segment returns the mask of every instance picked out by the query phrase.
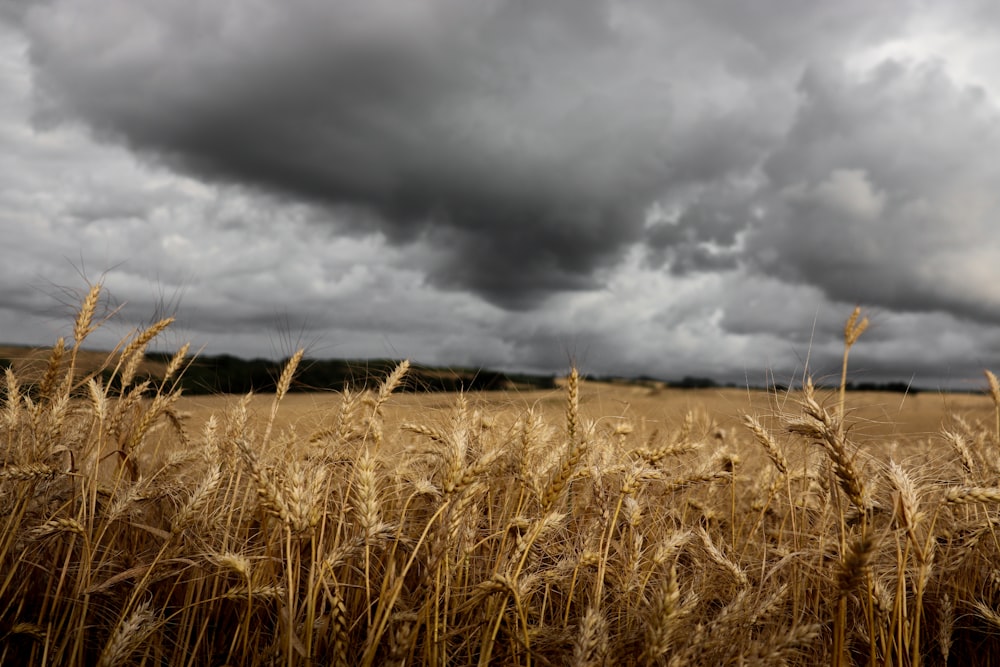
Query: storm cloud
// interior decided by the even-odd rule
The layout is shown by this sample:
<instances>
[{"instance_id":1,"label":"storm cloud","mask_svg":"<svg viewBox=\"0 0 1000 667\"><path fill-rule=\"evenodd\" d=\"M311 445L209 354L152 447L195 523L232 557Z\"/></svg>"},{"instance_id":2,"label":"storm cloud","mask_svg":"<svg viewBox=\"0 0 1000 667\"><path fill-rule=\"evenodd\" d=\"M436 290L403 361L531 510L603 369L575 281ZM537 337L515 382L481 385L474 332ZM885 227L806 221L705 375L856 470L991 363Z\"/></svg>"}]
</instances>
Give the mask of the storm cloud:
<instances>
[{"instance_id":1,"label":"storm cloud","mask_svg":"<svg viewBox=\"0 0 1000 667\"><path fill-rule=\"evenodd\" d=\"M364 233L374 227L398 244L425 238L446 249L426 271L435 284L474 291L505 307L530 307L553 291L594 288L593 270L615 264L630 245L643 240L646 212L657 199L684 188L746 178L780 136L792 93L782 78L809 35L849 39L853 31L850 6L831 29L798 10L789 12L789 29L804 40L782 43L770 24L753 15L740 20L717 7L556 0L474 3L296 2L198 6L185 2L55 3L28 13L23 23L30 38L39 125L82 121L101 139L121 142L150 159L186 173L256 187L330 206L366 208Z\"/></svg>"},{"instance_id":2,"label":"storm cloud","mask_svg":"<svg viewBox=\"0 0 1000 667\"><path fill-rule=\"evenodd\" d=\"M663 371L740 376L752 354L772 365L785 360L833 360L843 314L860 301L878 315L871 336L880 356L857 355L875 374L890 375L928 345L943 354L937 368L968 370L996 354L995 326L1000 323L1000 166L1000 81L994 74L1000 18L978 3L730 1L492 0L485 1L309 0L193 3L182 0L53 0L5 5L0 17L13 45L3 49L1 127L2 214L44 268L44 255L81 258L108 271L108 281L126 300L152 302L142 289L184 293L181 314L193 331L212 335L264 326L278 315L345 341L382 336L390 351L448 362L550 368L585 347L605 370L645 372L653 356ZM41 311L32 290L17 289L0 308ZM258 350L250 333L230 341ZM42 268L43 281L60 272Z\"/></svg>"}]
</instances>

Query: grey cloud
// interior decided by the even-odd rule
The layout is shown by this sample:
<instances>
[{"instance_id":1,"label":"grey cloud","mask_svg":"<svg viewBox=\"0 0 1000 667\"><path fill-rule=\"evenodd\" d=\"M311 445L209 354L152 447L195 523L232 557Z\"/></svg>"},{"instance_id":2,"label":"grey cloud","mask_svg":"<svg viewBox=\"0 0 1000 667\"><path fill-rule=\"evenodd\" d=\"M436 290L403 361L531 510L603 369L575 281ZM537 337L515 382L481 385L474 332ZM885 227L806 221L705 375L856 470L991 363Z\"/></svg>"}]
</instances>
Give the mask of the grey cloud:
<instances>
[{"instance_id":1,"label":"grey cloud","mask_svg":"<svg viewBox=\"0 0 1000 667\"><path fill-rule=\"evenodd\" d=\"M840 340L845 318L850 313L851 307L825 304L818 290L804 285L794 285L778 280L758 277L754 279L734 280L722 296L721 306L724 313L720 326L729 333L742 336L753 335L770 335L802 346L823 345Z\"/></svg>"},{"instance_id":2,"label":"grey cloud","mask_svg":"<svg viewBox=\"0 0 1000 667\"><path fill-rule=\"evenodd\" d=\"M432 237L448 250L427 273L438 286L470 289L505 307L526 309L554 291L593 288L593 270L613 266L631 244L643 239L643 211L660 193L692 183L709 182L751 169L780 129L787 86L773 76L751 79L706 65L740 28L680 4L659 15L659 3L620 4L596 0L505 1L470 5L442 0L402 8L396 3L298 1L279 5L197 5L175 2L69 3L58 3L31 11L25 23L34 67L38 124L82 121L100 137L130 146L145 158L188 173L252 186L334 207L355 207L375 214L354 217L399 244ZM677 13L693 13L697 36L669 20Z\"/></svg>"},{"instance_id":3,"label":"grey cloud","mask_svg":"<svg viewBox=\"0 0 1000 667\"><path fill-rule=\"evenodd\" d=\"M912 11L920 9L920 3L909 0L898 2L873 4L862 0L851 0L835 3L804 3L793 0L768 0L752 3L732 2L728 0L710 0L699 3L705 13L743 37L746 44L738 51L741 61L731 61L731 67L749 67L755 62L786 62L791 59L801 62L812 60L819 54L841 53L876 42L888 35L904 31Z\"/></svg>"},{"instance_id":4,"label":"grey cloud","mask_svg":"<svg viewBox=\"0 0 1000 667\"><path fill-rule=\"evenodd\" d=\"M969 30L967 11L906 2L766 0L762 3L574 0L433 0L404 4L391 0L194 3L178 0L55 0L0 13L0 30L29 46L32 88L29 92L21 46L0 39L0 130L1 214L27 252L7 251L1 277L13 285L27 272L37 284L73 284L75 258L107 271L108 285L140 320L158 305L157 283L182 300L181 323L193 338L254 355L254 330L277 336L276 321L328 341L335 354L400 353L423 360L558 369L575 353L595 373L715 374L736 381L763 362L787 379L811 352L818 370L837 370L842 320L856 301L872 307L873 325L856 357L869 374L894 372L940 348L940 363L965 373L998 348L986 325L1000 321L998 294L998 110L990 92L958 84L960 69L946 52L938 65L917 59L872 66L882 46L904 41L927 13L941 12L943 29ZM41 313L42 294L12 290L2 301L20 312ZM36 133L22 120L31 95ZM994 37L985 19L976 38Z\"/></svg>"},{"instance_id":5,"label":"grey cloud","mask_svg":"<svg viewBox=\"0 0 1000 667\"><path fill-rule=\"evenodd\" d=\"M803 105L785 144L771 155L765 167L768 178L768 218L752 238L750 255L762 270L790 281L804 281L819 287L831 300L861 301L900 311L948 311L967 318L1000 322L1000 296L982 282L1000 266L1000 245L993 230L1000 211L1000 196L987 183L998 181L1000 170L993 157L1000 146L1000 113L980 90L958 86L936 65L913 66L890 62L861 77L836 68L811 70L801 82Z\"/></svg>"},{"instance_id":6,"label":"grey cloud","mask_svg":"<svg viewBox=\"0 0 1000 667\"><path fill-rule=\"evenodd\" d=\"M15 25L21 23L26 15L32 7L38 5L47 0L5 0L0 5L0 21L6 21Z\"/></svg>"},{"instance_id":7,"label":"grey cloud","mask_svg":"<svg viewBox=\"0 0 1000 667\"><path fill-rule=\"evenodd\" d=\"M651 266L667 266L673 274L682 275L690 272L735 269L743 258L742 237L754 224L754 208L752 204L760 184L748 180L743 183L720 182L710 186L685 189L681 187L674 198L669 197L659 203L647 220L644 242L646 257Z\"/></svg>"}]
</instances>

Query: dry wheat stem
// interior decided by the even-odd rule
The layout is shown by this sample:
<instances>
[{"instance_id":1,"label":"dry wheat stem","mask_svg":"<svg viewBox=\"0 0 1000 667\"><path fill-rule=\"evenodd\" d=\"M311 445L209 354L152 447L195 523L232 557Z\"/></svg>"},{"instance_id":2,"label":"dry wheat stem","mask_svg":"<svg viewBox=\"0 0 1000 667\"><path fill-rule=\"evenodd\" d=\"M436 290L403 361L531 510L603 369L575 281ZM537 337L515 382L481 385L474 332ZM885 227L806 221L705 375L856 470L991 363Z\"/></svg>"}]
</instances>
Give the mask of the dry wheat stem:
<instances>
[{"instance_id":1,"label":"dry wheat stem","mask_svg":"<svg viewBox=\"0 0 1000 667\"><path fill-rule=\"evenodd\" d=\"M65 350L65 341L61 336L51 350L46 369L39 384L38 399L40 405L53 399L57 381L62 368L62 363Z\"/></svg>"},{"instance_id":2,"label":"dry wheat stem","mask_svg":"<svg viewBox=\"0 0 1000 667\"><path fill-rule=\"evenodd\" d=\"M949 489L944 495L945 503L954 504L983 503L1000 503L1000 487L959 487Z\"/></svg>"},{"instance_id":3,"label":"dry wheat stem","mask_svg":"<svg viewBox=\"0 0 1000 667\"><path fill-rule=\"evenodd\" d=\"M93 319L103 286L99 282L90 287L87 295L83 300L74 325L74 351L78 349L86 337L96 329L93 325Z\"/></svg>"},{"instance_id":4,"label":"dry wheat stem","mask_svg":"<svg viewBox=\"0 0 1000 667\"><path fill-rule=\"evenodd\" d=\"M680 614L680 592L678 583L676 565L671 565L666 571L666 575L662 581L662 585L655 591L649 608L647 612L646 641L642 660L647 664L654 664L671 649L676 628L676 622Z\"/></svg>"},{"instance_id":5,"label":"dry wheat stem","mask_svg":"<svg viewBox=\"0 0 1000 667\"><path fill-rule=\"evenodd\" d=\"M789 420L787 426L791 432L806 436L822 445L832 464L839 483L859 512L866 513L869 509L865 486L854 464L853 458L847 453L847 444L841 421L836 419L816 401L812 380L808 377L803 392L802 403L805 415L801 418Z\"/></svg>"},{"instance_id":6,"label":"dry wheat stem","mask_svg":"<svg viewBox=\"0 0 1000 667\"><path fill-rule=\"evenodd\" d=\"M171 325L174 321L174 317L168 317L160 320L136 335L126 346L122 352L119 363L115 370L115 375L118 375L123 392L131 384L139 365L143 359L146 348L150 342Z\"/></svg>"},{"instance_id":7,"label":"dry wheat stem","mask_svg":"<svg viewBox=\"0 0 1000 667\"><path fill-rule=\"evenodd\" d=\"M757 650L752 652L747 662L750 665L784 665L795 652L800 652L810 647L820 636L822 629L822 624L805 624L793 627L784 635Z\"/></svg>"},{"instance_id":8,"label":"dry wheat stem","mask_svg":"<svg viewBox=\"0 0 1000 667\"><path fill-rule=\"evenodd\" d=\"M860 336L867 328L869 324L867 316L858 321L861 311L861 307L857 305L845 324L844 331L844 350L843 354L841 379L839 391L839 408L838 415L841 421L841 427L845 412L846 386L849 354L850 350Z\"/></svg>"},{"instance_id":9,"label":"dry wheat stem","mask_svg":"<svg viewBox=\"0 0 1000 667\"><path fill-rule=\"evenodd\" d=\"M30 463L21 465L8 465L0 468L0 481L8 480L13 481L35 481L52 480L63 472L59 469L50 465L39 463Z\"/></svg>"},{"instance_id":10,"label":"dry wheat stem","mask_svg":"<svg viewBox=\"0 0 1000 667\"><path fill-rule=\"evenodd\" d=\"M869 571L870 564L876 552L877 542L871 534L864 534L849 545L847 552L843 556L840 563L840 571L838 575L838 590L841 598L854 591L863 582Z\"/></svg>"},{"instance_id":11,"label":"dry wheat stem","mask_svg":"<svg viewBox=\"0 0 1000 667\"><path fill-rule=\"evenodd\" d=\"M86 529L80 521L74 518L66 517L57 517L49 520L32 530L29 534L35 539L43 539L52 535L66 532L76 534L86 538L88 534Z\"/></svg>"},{"instance_id":12,"label":"dry wheat stem","mask_svg":"<svg viewBox=\"0 0 1000 667\"><path fill-rule=\"evenodd\" d=\"M987 379L990 394L994 403L995 423L995 442L1000 446L1000 381L994 373L988 369L983 371Z\"/></svg>"},{"instance_id":13,"label":"dry wheat stem","mask_svg":"<svg viewBox=\"0 0 1000 667\"><path fill-rule=\"evenodd\" d=\"M147 637L155 631L156 627L155 617L148 603L141 603L129 617L120 623L102 653L98 663L98 667L116 667L125 663L128 658L141 646Z\"/></svg>"},{"instance_id":14,"label":"dry wheat stem","mask_svg":"<svg viewBox=\"0 0 1000 667\"><path fill-rule=\"evenodd\" d=\"M8 366L4 371L6 390L4 415L3 420L4 424L10 439L15 434L19 424L22 412L22 398L20 388L20 384L12 366ZM8 439L8 449L13 446L12 440Z\"/></svg>"},{"instance_id":15,"label":"dry wheat stem","mask_svg":"<svg viewBox=\"0 0 1000 667\"><path fill-rule=\"evenodd\" d=\"M567 438L571 445L577 440L579 425L579 373L577 368L573 367L567 379L567 405L566 409L567 427Z\"/></svg>"},{"instance_id":16,"label":"dry wheat stem","mask_svg":"<svg viewBox=\"0 0 1000 667\"><path fill-rule=\"evenodd\" d=\"M575 667L598 667L606 664L608 656L608 623L600 609L589 605L581 621L574 647L571 665Z\"/></svg>"},{"instance_id":17,"label":"dry wheat stem","mask_svg":"<svg viewBox=\"0 0 1000 667\"><path fill-rule=\"evenodd\" d=\"M788 461L768 430L767 430L756 416L748 414L743 414L743 422L751 431L757 440L764 448L773 464L782 475L787 475L789 471L789 466Z\"/></svg>"},{"instance_id":18,"label":"dry wheat stem","mask_svg":"<svg viewBox=\"0 0 1000 667\"><path fill-rule=\"evenodd\" d=\"M946 430L941 433L944 438L952 447L958 456L967 477L973 475L976 467L974 463L971 451L964 436L954 431Z\"/></svg>"},{"instance_id":19,"label":"dry wheat stem","mask_svg":"<svg viewBox=\"0 0 1000 667\"><path fill-rule=\"evenodd\" d=\"M692 462L677 456L691 452L705 416L689 410L676 434L662 442L647 429L644 414L585 421L580 414L580 373L571 372L556 419L547 419L542 404L515 416L489 414L461 395L447 425L438 428L410 415L402 438L383 424L398 422L384 405L406 372L402 364L373 391L342 393L337 416L305 442L291 427L279 429L277 404L290 389L299 357L284 366L270 414L251 415L247 396L188 443L173 383L152 378L109 391L101 375L75 366L63 341L50 354L35 384L8 368L0 448L0 601L0 662L7 664L373 664L729 664L801 666L825 662L992 664L1000 654L996 544L996 447L988 425L955 417L957 428L944 436L956 453L933 451L930 441L900 440L899 450L872 437L857 452L842 414L820 405L810 379L804 388L801 414L788 429L824 449L820 470L808 456L794 470L762 416L741 415L744 426L702 444L705 455ZM173 449L147 457L134 481L100 457L120 449L130 458L158 425L168 426L157 437ZM139 333L118 358L116 382L135 373L145 350ZM845 328L845 345L854 344L865 324L858 312ZM167 379L183 374L185 347L167 363ZM78 317L77 332L93 330L93 313ZM845 493L851 504L832 502L832 493Z\"/></svg>"},{"instance_id":20,"label":"dry wheat stem","mask_svg":"<svg viewBox=\"0 0 1000 667\"><path fill-rule=\"evenodd\" d=\"M162 378L162 382L167 382L177 374L187 357L190 347L190 343L185 343L172 357L168 363Z\"/></svg>"}]
</instances>

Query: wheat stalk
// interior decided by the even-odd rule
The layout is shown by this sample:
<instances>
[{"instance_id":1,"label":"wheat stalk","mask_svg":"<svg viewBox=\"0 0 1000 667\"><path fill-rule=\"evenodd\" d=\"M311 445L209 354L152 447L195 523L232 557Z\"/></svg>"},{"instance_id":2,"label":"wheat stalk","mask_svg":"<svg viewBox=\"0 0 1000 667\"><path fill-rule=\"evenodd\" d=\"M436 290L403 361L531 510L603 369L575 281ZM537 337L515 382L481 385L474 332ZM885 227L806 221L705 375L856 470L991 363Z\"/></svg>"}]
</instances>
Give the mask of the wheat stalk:
<instances>
[{"instance_id":1,"label":"wheat stalk","mask_svg":"<svg viewBox=\"0 0 1000 667\"><path fill-rule=\"evenodd\" d=\"M869 322L867 317L858 320L861 314L861 310L860 306L856 306L851 315L845 323L844 332L844 350L843 354L841 379L839 391L839 409L838 414L840 419L843 420L845 413L846 387L849 352L860 336L868 328Z\"/></svg>"},{"instance_id":2,"label":"wheat stalk","mask_svg":"<svg viewBox=\"0 0 1000 667\"><path fill-rule=\"evenodd\" d=\"M983 371L988 381L989 391L994 404L995 420L995 434L996 442L1000 445L1000 381L994 373L988 369Z\"/></svg>"},{"instance_id":3,"label":"wheat stalk","mask_svg":"<svg viewBox=\"0 0 1000 667\"><path fill-rule=\"evenodd\" d=\"M185 343L171 358L167 365L161 380L165 383L175 376L178 372L186 359L190 348L190 343Z\"/></svg>"},{"instance_id":4,"label":"wheat stalk","mask_svg":"<svg viewBox=\"0 0 1000 667\"><path fill-rule=\"evenodd\" d=\"M574 645L571 666L576 667L595 667L605 665L608 658L608 624L606 618L596 606L588 606L581 621L577 636Z\"/></svg>"},{"instance_id":5,"label":"wheat stalk","mask_svg":"<svg viewBox=\"0 0 1000 667\"><path fill-rule=\"evenodd\" d=\"M244 464L250 472L255 482L255 490L264 508L282 521L285 525L290 526L293 522L293 516L286 497L281 486L270 471L262 465L256 453L251 446L244 438L236 440L237 449Z\"/></svg>"},{"instance_id":6,"label":"wheat stalk","mask_svg":"<svg viewBox=\"0 0 1000 667\"><path fill-rule=\"evenodd\" d=\"M98 667L116 667L123 664L143 643L156 628L155 617L149 603L143 602L131 614L119 624L102 653L98 662Z\"/></svg>"},{"instance_id":7,"label":"wheat stalk","mask_svg":"<svg viewBox=\"0 0 1000 667\"><path fill-rule=\"evenodd\" d=\"M854 464L853 458L847 453L847 443L841 423L815 400L815 392L811 378L807 378L803 391L802 403L804 410L804 418L788 420L787 428L793 433L803 435L821 444L833 464L834 472L842 488L856 508L864 514L869 510L865 486Z\"/></svg>"},{"instance_id":8,"label":"wheat stalk","mask_svg":"<svg viewBox=\"0 0 1000 667\"><path fill-rule=\"evenodd\" d=\"M57 382L60 373L65 350L65 341L60 336L50 353L45 371L38 387L38 396L39 404L43 404L52 400Z\"/></svg>"},{"instance_id":9,"label":"wheat stalk","mask_svg":"<svg viewBox=\"0 0 1000 667\"><path fill-rule=\"evenodd\" d=\"M890 461L888 478L897 491L896 515L899 525L905 529L915 548L920 548L915 535L915 529L917 525L923 518L923 514L919 510L919 495L915 484L908 473L895 461Z\"/></svg>"},{"instance_id":10,"label":"wheat stalk","mask_svg":"<svg viewBox=\"0 0 1000 667\"><path fill-rule=\"evenodd\" d=\"M252 585L241 584L227 589L222 595L224 599L241 601L245 601L253 599L262 599L280 601L286 599L287 595L287 591L285 587L277 585L260 584Z\"/></svg>"},{"instance_id":11,"label":"wheat stalk","mask_svg":"<svg viewBox=\"0 0 1000 667\"><path fill-rule=\"evenodd\" d=\"M571 370L567 380L567 404L566 409L567 431L567 439L572 445L577 439L579 424L579 371L574 367Z\"/></svg>"},{"instance_id":12,"label":"wheat stalk","mask_svg":"<svg viewBox=\"0 0 1000 667\"><path fill-rule=\"evenodd\" d=\"M13 368L9 366L4 370L6 389L4 416L4 426L8 434L11 436L17 431L22 413L22 398L20 388L20 384ZM13 443L8 440L8 447Z\"/></svg>"},{"instance_id":13,"label":"wheat stalk","mask_svg":"<svg viewBox=\"0 0 1000 667\"><path fill-rule=\"evenodd\" d=\"M90 287L86 296L83 300L75 321L73 330L74 340L74 349L78 349L82 343L95 329L93 325L93 319L103 286L99 282Z\"/></svg>"},{"instance_id":14,"label":"wheat stalk","mask_svg":"<svg viewBox=\"0 0 1000 667\"><path fill-rule=\"evenodd\" d=\"M939 621L937 637L939 649L946 664L947 664L954 638L953 635L955 618L954 599L946 592L941 598L940 603L941 613Z\"/></svg>"},{"instance_id":15,"label":"wheat stalk","mask_svg":"<svg viewBox=\"0 0 1000 667\"><path fill-rule=\"evenodd\" d=\"M400 387L410 367L410 360L402 360L385 379L380 386L378 395L377 404L380 406L385 403L393 392Z\"/></svg>"},{"instance_id":16,"label":"wheat stalk","mask_svg":"<svg viewBox=\"0 0 1000 667\"><path fill-rule=\"evenodd\" d=\"M749 585L749 581L745 572L735 563L725 556L719 548L715 545L707 531L703 527L699 527L696 531L701 540L707 554L711 560L719 565L729 573L735 579L737 583L744 587Z\"/></svg>"},{"instance_id":17,"label":"wheat stalk","mask_svg":"<svg viewBox=\"0 0 1000 667\"><path fill-rule=\"evenodd\" d=\"M855 590L868 574L871 561L875 553L877 542L871 534L864 534L849 545L848 549L840 561L840 570L838 574L838 591L841 596L845 596Z\"/></svg>"},{"instance_id":18,"label":"wheat stalk","mask_svg":"<svg viewBox=\"0 0 1000 667\"><path fill-rule=\"evenodd\" d=\"M698 450L701 446L696 443L684 442L666 445L653 449L646 447L636 449L632 453L646 461L651 465L655 465L664 459L670 457L678 456Z\"/></svg>"},{"instance_id":19,"label":"wheat stalk","mask_svg":"<svg viewBox=\"0 0 1000 667\"><path fill-rule=\"evenodd\" d=\"M324 515L322 501L325 495L323 490L326 484L326 469L321 467L317 469L302 461L295 461L288 468L285 491L291 518L290 525L294 533L303 534L313 531L321 521Z\"/></svg>"},{"instance_id":20,"label":"wheat stalk","mask_svg":"<svg viewBox=\"0 0 1000 667\"><path fill-rule=\"evenodd\" d=\"M783 476L789 474L789 466L788 461L768 430L763 425L757 417L749 414L742 414L743 423L751 430L757 440L764 448L770 459L774 465Z\"/></svg>"},{"instance_id":21,"label":"wheat stalk","mask_svg":"<svg viewBox=\"0 0 1000 667\"><path fill-rule=\"evenodd\" d=\"M960 487L950 489L944 493L944 501L949 504L990 503L1000 503L1000 487Z\"/></svg>"},{"instance_id":22,"label":"wheat stalk","mask_svg":"<svg viewBox=\"0 0 1000 667\"><path fill-rule=\"evenodd\" d=\"M786 665L794 653L799 652L814 644L821 634L822 624L804 624L796 626L789 630L782 636L778 637L766 646L760 648L750 654L747 663L751 665Z\"/></svg>"},{"instance_id":23,"label":"wheat stalk","mask_svg":"<svg viewBox=\"0 0 1000 667\"><path fill-rule=\"evenodd\" d=\"M0 481L8 480L13 481L42 481L54 479L62 473L60 469L50 465L39 463L30 463L19 465L9 465L0 467Z\"/></svg>"},{"instance_id":24,"label":"wheat stalk","mask_svg":"<svg viewBox=\"0 0 1000 667\"><path fill-rule=\"evenodd\" d=\"M202 480L195 488L186 502L171 520L171 531L174 535L178 534L187 527L195 524L203 519L202 513L209 509L210 504L222 480L222 470L220 465L214 464L209 470Z\"/></svg>"},{"instance_id":25,"label":"wheat stalk","mask_svg":"<svg viewBox=\"0 0 1000 667\"><path fill-rule=\"evenodd\" d=\"M676 566L672 564L666 571L666 575L662 580L662 585L656 589L646 615L645 645L642 656L642 661L646 664L655 664L671 650L677 628L676 622L680 614L680 592L678 584Z\"/></svg>"},{"instance_id":26,"label":"wheat stalk","mask_svg":"<svg viewBox=\"0 0 1000 667\"><path fill-rule=\"evenodd\" d=\"M85 537L87 536L87 532L82 523L75 518L63 517L56 517L31 530L29 534L33 539L40 540L55 534L68 532Z\"/></svg>"},{"instance_id":27,"label":"wheat stalk","mask_svg":"<svg viewBox=\"0 0 1000 667\"><path fill-rule=\"evenodd\" d=\"M49 632L43 627L34 623L26 622L19 622L10 626L7 636L22 635L28 636L37 641L42 642L49 636Z\"/></svg>"},{"instance_id":28,"label":"wheat stalk","mask_svg":"<svg viewBox=\"0 0 1000 667\"><path fill-rule=\"evenodd\" d=\"M371 453L366 451L358 461L356 468L355 502L354 509L365 535L370 535L376 532L382 522L379 499L378 484L375 458Z\"/></svg>"},{"instance_id":29,"label":"wheat stalk","mask_svg":"<svg viewBox=\"0 0 1000 667\"><path fill-rule=\"evenodd\" d=\"M122 352L119 363L115 370L115 375L119 376L119 381L123 391L131 384L139 365L144 358L146 348L150 342L171 325L174 321L174 317L167 317L158 321L146 329L138 333L126 346Z\"/></svg>"},{"instance_id":30,"label":"wheat stalk","mask_svg":"<svg viewBox=\"0 0 1000 667\"><path fill-rule=\"evenodd\" d=\"M972 455L964 436L954 431L944 430L941 434L944 438L951 446L958 456L967 477L974 473L975 466Z\"/></svg>"},{"instance_id":31,"label":"wheat stalk","mask_svg":"<svg viewBox=\"0 0 1000 667\"><path fill-rule=\"evenodd\" d=\"M331 625L330 632L333 638L334 667L347 667L349 658L348 651L350 646L348 633L349 623L346 606L338 588L334 588L331 597Z\"/></svg>"}]
</instances>

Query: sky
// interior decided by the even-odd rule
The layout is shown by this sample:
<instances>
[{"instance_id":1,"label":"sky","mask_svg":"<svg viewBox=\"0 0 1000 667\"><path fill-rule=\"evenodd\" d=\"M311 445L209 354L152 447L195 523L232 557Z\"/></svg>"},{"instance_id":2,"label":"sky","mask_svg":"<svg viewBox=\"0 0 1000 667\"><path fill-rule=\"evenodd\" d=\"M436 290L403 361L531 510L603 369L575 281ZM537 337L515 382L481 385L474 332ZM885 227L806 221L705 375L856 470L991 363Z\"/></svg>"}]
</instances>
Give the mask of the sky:
<instances>
[{"instance_id":1,"label":"sky","mask_svg":"<svg viewBox=\"0 0 1000 667\"><path fill-rule=\"evenodd\" d=\"M752 385L800 377L805 366L819 378L838 375L844 321L858 303L872 321L851 356L854 381L901 381L924 387L984 387L982 368L1000 369L1000 25L1000 8L983 0L928 1L546 0L0 0L0 342L46 345L71 332L74 307L91 282L103 281L114 316L89 344L101 348L169 313L178 320L160 348L190 343L205 353L281 359L303 345L311 357L404 357L420 363L553 373L575 361L586 373L671 378L693 375Z\"/></svg>"}]
</instances>

